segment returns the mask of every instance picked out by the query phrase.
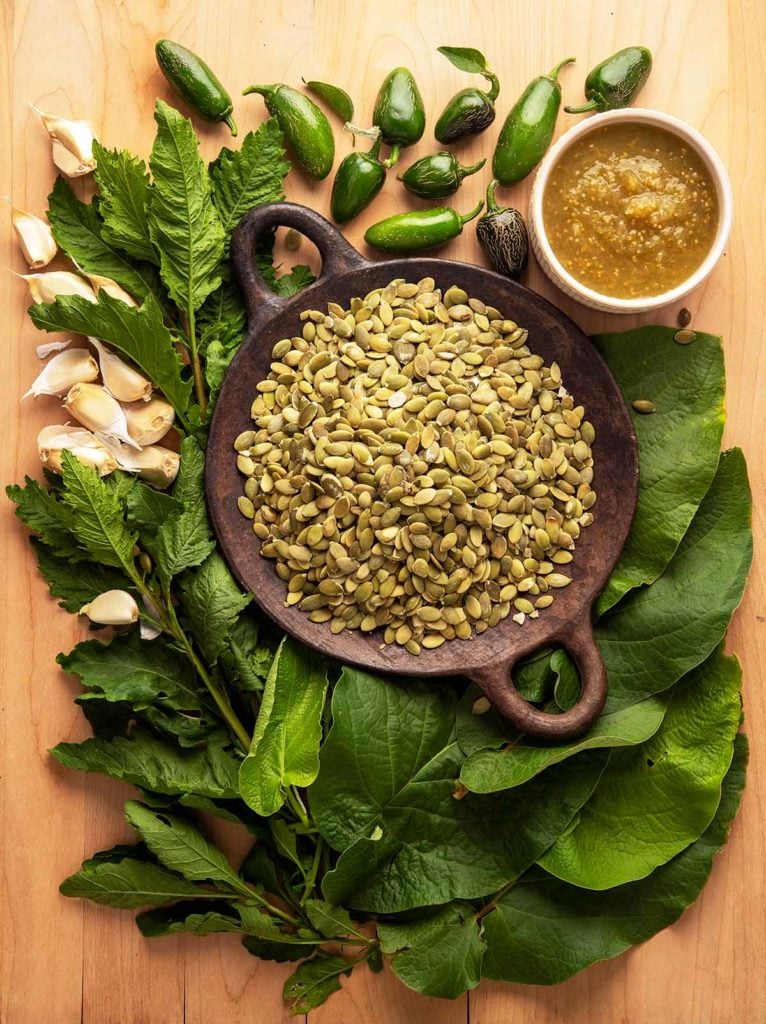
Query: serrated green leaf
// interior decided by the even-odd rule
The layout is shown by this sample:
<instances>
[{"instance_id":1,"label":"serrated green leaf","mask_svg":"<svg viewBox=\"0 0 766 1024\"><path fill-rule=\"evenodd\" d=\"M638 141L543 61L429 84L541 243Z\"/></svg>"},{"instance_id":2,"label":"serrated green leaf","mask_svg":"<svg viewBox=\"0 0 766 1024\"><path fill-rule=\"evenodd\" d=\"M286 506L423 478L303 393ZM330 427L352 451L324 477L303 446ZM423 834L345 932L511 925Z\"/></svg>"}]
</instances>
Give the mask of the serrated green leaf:
<instances>
[{"instance_id":1,"label":"serrated green leaf","mask_svg":"<svg viewBox=\"0 0 766 1024\"><path fill-rule=\"evenodd\" d=\"M341 88L332 84L314 80L305 83L307 89L322 100L344 122L352 122L354 115L354 104L349 94Z\"/></svg>"},{"instance_id":2,"label":"serrated green leaf","mask_svg":"<svg viewBox=\"0 0 766 1024\"><path fill-rule=\"evenodd\" d=\"M99 772L154 792L171 795L193 793L211 798L233 799L239 796L236 786L238 761L212 742L202 750L183 750L146 732L136 729L128 737L116 737L111 740L89 739L79 743L60 743L50 751L60 763L74 769L91 772Z\"/></svg>"},{"instance_id":3,"label":"serrated green leaf","mask_svg":"<svg viewBox=\"0 0 766 1024\"><path fill-rule=\"evenodd\" d=\"M149 235L148 218L148 208L150 196L150 180L144 161L126 151L110 150L96 141L93 146L97 165L94 175L99 191L99 213L103 219L102 236L108 244L122 250L137 259L157 262L157 257Z\"/></svg>"},{"instance_id":4,"label":"serrated green leaf","mask_svg":"<svg viewBox=\"0 0 766 1024\"><path fill-rule=\"evenodd\" d=\"M242 927L231 906L223 902L215 905L215 909L211 909L211 904L198 901L186 901L178 903L171 907L146 911L136 916L136 924L144 937L157 937L181 933L193 934L202 937L210 934L224 932L242 932Z\"/></svg>"},{"instance_id":5,"label":"serrated green leaf","mask_svg":"<svg viewBox=\"0 0 766 1024\"><path fill-rule=\"evenodd\" d=\"M292 267L289 272L274 275L273 279L269 281L273 291L284 298L291 297L315 281L315 277L309 266L299 264Z\"/></svg>"},{"instance_id":6,"label":"serrated green leaf","mask_svg":"<svg viewBox=\"0 0 766 1024\"><path fill-rule=\"evenodd\" d=\"M129 525L138 531L142 537L153 538L162 522L170 515L183 510L180 502L171 495L164 491L160 491L136 481L126 499L127 518Z\"/></svg>"},{"instance_id":7,"label":"serrated green leaf","mask_svg":"<svg viewBox=\"0 0 766 1024\"><path fill-rule=\"evenodd\" d=\"M125 509L114 490L101 479L93 468L83 465L67 450L61 454L64 486L63 501L72 514L72 529L79 543L88 553L92 559L106 566L124 569L129 575L133 573L133 549L137 536L129 530L125 522Z\"/></svg>"},{"instance_id":8,"label":"serrated green leaf","mask_svg":"<svg viewBox=\"0 0 766 1024\"><path fill-rule=\"evenodd\" d=\"M199 568L186 574L181 583L181 608L193 636L208 663L214 664L227 644L230 632L242 611L251 601L252 595L242 593L223 558L214 550Z\"/></svg>"},{"instance_id":9,"label":"serrated green leaf","mask_svg":"<svg viewBox=\"0 0 766 1024\"><path fill-rule=\"evenodd\" d=\"M81 870L70 876L61 883L59 890L64 896L89 899L95 902L123 909L151 905L159 905L186 898L221 900L221 894L217 892L207 892L155 863L125 857L117 861L110 860L85 862Z\"/></svg>"},{"instance_id":10,"label":"serrated green leaf","mask_svg":"<svg viewBox=\"0 0 766 1024\"><path fill-rule=\"evenodd\" d=\"M160 257L160 270L163 281L172 299L188 316L192 316L208 296L221 283L220 264L224 254L225 233L212 199L212 188L207 169L198 152L198 141L191 121L161 100L156 100L155 119L158 129L150 160L150 166L154 182L149 209L149 227L151 240Z\"/></svg>"},{"instance_id":11,"label":"serrated green leaf","mask_svg":"<svg viewBox=\"0 0 766 1024\"><path fill-rule=\"evenodd\" d=\"M290 163L284 159L283 137L276 118L270 118L254 132L249 132L243 139L240 147L234 151L224 147L210 166L210 177L213 189L213 197L226 237L225 247L227 254L232 232L244 214L257 205L284 200L283 181L290 169Z\"/></svg>"},{"instance_id":12,"label":"serrated green leaf","mask_svg":"<svg viewBox=\"0 0 766 1024\"><path fill-rule=\"evenodd\" d=\"M23 487L16 485L6 486L6 493L10 500L16 504L15 514L30 529L36 532L43 542L58 556L74 561L85 558L86 554L80 547L74 536L74 516L70 508L61 501L59 494L43 488L38 482L27 476Z\"/></svg>"},{"instance_id":13,"label":"serrated green leaf","mask_svg":"<svg viewBox=\"0 0 766 1024\"><path fill-rule=\"evenodd\" d=\"M438 52L445 56L453 65L464 72L480 74L487 70L487 64L486 59L482 53L476 49L472 48L442 46L437 48Z\"/></svg>"},{"instance_id":14,"label":"serrated green leaf","mask_svg":"<svg viewBox=\"0 0 766 1024\"><path fill-rule=\"evenodd\" d=\"M142 302L150 293L158 297L160 285L156 273L150 265L138 263L108 243L102 233L103 226L96 203L85 204L77 198L68 182L59 176L48 198L48 218L58 245L84 272L110 278L119 284L131 295Z\"/></svg>"},{"instance_id":15,"label":"serrated green leaf","mask_svg":"<svg viewBox=\"0 0 766 1024\"><path fill-rule=\"evenodd\" d=\"M280 646L269 673L249 753L240 768L240 787L242 799L260 815L267 816L276 813L284 802L286 786L308 786L315 780L319 767L319 746L321 738L321 718L328 684L326 666L320 656L286 637Z\"/></svg>"},{"instance_id":16,"label":"serrated green leaf","mask_svg":"<svg viewBox=\"0 0 766 1024\"><path fill-rule=\"evenodd\" d=\"M322 935L329 939L348 935L361 936L362 934L352 920L350 915L346 909L323 900L311 899L304 902L304 909L313 927Z\"/></svg>"},{"instance_id":17,"label":"serrated green leaf","mask_svg":"<svg viewBox=\"0 0 766 1024\"><path fill-rule=\"evenodd\" d=\"M568 835L562 836L538 862L547 872L580 887L602 890L642 878L696 840L709 825L720 801L722 781L731 763L733 743L741 717L740 693L741 673L737 660L717 651L673 691L664 721L653 738L636 747L615 752L589 802L582 808L577 826Z\"/></svg>"},{"instance_id":18,"label":"serrated green leaf","mask_svg":"<svg viewBox=\"0 0 766 1024\"><path fill-rule=\"evenodd\" d=\"M238 618L231 632L227 646L220 658L228 679L243 691L249 693L262 691L267 678L279 644L283 635L273 627L261 632L261 621L255 608L251 604Z\"/></svg>"},{"instance_id":19,"label":"serrated green leaf","mask_svg":"<svg viewBox=\"0 0 766 1024\"><path fill-rule=\"evenodd\" d=\"M207 881L222 884L238 892L246 890L245 884L233 870L222 852L205 838L199 830L187 819L162 811L155 811L135 801L128 801L125 811L127 821L137 832L151 851L166 868L176 871L189 881Z\"/></svg>"},{"instance_id":20,"label":"serrated green leaf","mask_svg":"<svg viewBox=\"0 0 766 1024\"><path fill-rule=\"evenodd\" d=\"M738 808L745 779L747 745L744 735L736 737L733 761L723 783L721 800L715 817L702 836L674 858L642 880L600 892L580 889L534 870L506 894L484 920L487 946L482 972L485 977L525 984L557 984L597 961L617 956L630 946L642 942L677 920L685 909L696 900L709 875L714 857L723 848Z\"/></svg>"},{"instance_id":21,"label":"serrated green leaf","mask_svg":"<svg viewBox=\"0 0 766 1024\"><path fill-rule=\"evenodd\" d=\"M157 530L153 551L161 579L168 585L172 577L203 562L215 547L207 517L204 493L204 454L195 439L188 437L182 442L179 472L173 490L173 497L182 504L182 511L167 518Z\"/></svg>"},{"instance_id":22,"label":"serrated green leaf","mask_svg":"<svg viewBox=\"0 0 766 1024\"><path fill-rule=\"evenodd\" d=\"M60 296L54 303L33 305L28 313L36 326L42 330L72 332L96 337L131 360L164 394L184 424L192 385L182 374L182 364L175 348L174 338L164 324L162 311L156 300L149 294L141 307L131 307L101 290L96 304L77 296Z\"/></svg>"},{"instance_id":23,"label":"serrated green leaf","mask_svg":"<svg viewBox=\"0 0 766 1024\"><path fill-rule=\"evenodd\" d=\"M200 337L199 350L209 361L211 345L219 345L224 353L234 355L244 337L246 321L246 313L240 292L232 279L229 270L224 270L222 284L206 300L197 314L197 325Z\"/></svg>"},{"instance_id":24,"label":"serrated green leaf","mask_svg":"<svg viewBox=\"0 0 766 1024\"><path fill-rule=\"evenodd\" d=\"M378 934L383 952L390 954L391 968L398 978L410 988L424 995L446 998L455 998L478 985L481 978L481 965L486 945L481 934L481 926L471 905L464 903L453 903L439 909L432 917L403 923L378 923Z\"/></svg>"},{"instance_id":25,"label":"serrated green leaf","mask_svg":"<svg viewBox=\"0 0 766 1024\"><path fill-rule=\"evenodd\" d=\"M311 959L304 961L286 981L283 990L283 998L288 1004L293 1015L304 1014L324 1003L329 996L341 989L340 976L350 974L354 964L340 957L320 953Z\"/></svg>"},{"instance_id":26,"label":"serrated green leaf","mask_svg":"<svg viewBox=\"0 0 766 1024\"><path fill-rule=\"evenodd\" d=\"M112 589L130 589L133 585L127 576L118 570L110 568L91 562L80 561L75 565L64 559L56 556L50 548L33 537L31 541L37 561L38 568L48 584L51 595L60 598L59 606L74 614L101 593Z\"/></svg>"}]
</instances>

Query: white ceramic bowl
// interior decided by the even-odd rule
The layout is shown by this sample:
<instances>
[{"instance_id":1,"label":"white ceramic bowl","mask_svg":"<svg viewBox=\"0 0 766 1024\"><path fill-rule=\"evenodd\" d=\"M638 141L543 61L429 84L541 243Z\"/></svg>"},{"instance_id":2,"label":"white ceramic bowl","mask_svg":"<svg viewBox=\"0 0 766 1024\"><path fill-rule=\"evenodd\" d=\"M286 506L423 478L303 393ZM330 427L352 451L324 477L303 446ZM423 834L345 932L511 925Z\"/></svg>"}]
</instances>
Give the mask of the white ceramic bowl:
<instances>
[{"instance_id":1,"label":"white ceramic bowl","mask_svg":"<svg viewBox=\"0 0 766 1024\"><path fill-rule=\"evenodd\" d=\"M623 313L645 312L676 302L700 285L709 275L724 251L730 233L733 203L731 186L725 167L714 149L699 131L675 117L653 110L637 108L627 108L596 115L585 119L566 132L547 153L537 172L530 201L530 239L536 258L547 275L562 291L583 304L606 312ZM645 124L664 129L679 137L699 154L710 174L717 193L719 218L716 236L707 257L691 276L671 290L652 296L628 299L604 295L585 286L564 268L556 256L546 235L542 211L544 191L551 171L568 148L585 134L610 124L623 122Z\"/></svg>"}]
</instances>

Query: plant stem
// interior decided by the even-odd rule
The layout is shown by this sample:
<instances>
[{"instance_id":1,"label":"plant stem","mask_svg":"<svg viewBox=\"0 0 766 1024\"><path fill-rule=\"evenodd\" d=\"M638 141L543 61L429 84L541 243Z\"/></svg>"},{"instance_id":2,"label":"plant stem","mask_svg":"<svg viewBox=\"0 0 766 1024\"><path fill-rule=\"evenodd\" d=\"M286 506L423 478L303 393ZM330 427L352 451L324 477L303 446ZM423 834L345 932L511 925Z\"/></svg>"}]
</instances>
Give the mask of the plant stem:
<instances>
[{"instance_id":1,"label":"plant stem","mask_svg":"<svg viewBox=\"0 0 766 1024\"><path fill-rule=\"evenodd\" d=\"M505 885L483 906L478 910L474 917L478 921L480 920L494 909L501 898L515 886L516 880L514 879Z\"/></svg>"},{"instance_id":2,"label":"plant stem","mask_svg":"<svg viewBox=\"0 0 766 1024\"><path fill-rule=\"evenodd\" d=\"M304 826L308 829L312 827L305 808L298 794L293 787L288 786L286 790L286 802L296 816Z\"/></svg>"},{"instance_id":3,"label":"plant stem","mask_svg":"<svg viewBox=\"0 0 766 1024\"><path fill-rule=\"evenodd\" d=\"M324 842L323 838L320 835L317 840L311 868L305 884L304 893L300 902L302 907L315 888Z\"/></svg>"},{"instance_id":4,"label":"plant stem","mask_svg":"<svg viewBox=\"0 0 766 1024\"><path fill-rule=\"evenodd\" d=\"M206 419L207 402L204 383L197 346L196 330L194 309L191 306L188 311L189 342L191 361L193 370L195 391L198 403L200 407L200 413L202 421Z\"/></svg>"}]
</instances>

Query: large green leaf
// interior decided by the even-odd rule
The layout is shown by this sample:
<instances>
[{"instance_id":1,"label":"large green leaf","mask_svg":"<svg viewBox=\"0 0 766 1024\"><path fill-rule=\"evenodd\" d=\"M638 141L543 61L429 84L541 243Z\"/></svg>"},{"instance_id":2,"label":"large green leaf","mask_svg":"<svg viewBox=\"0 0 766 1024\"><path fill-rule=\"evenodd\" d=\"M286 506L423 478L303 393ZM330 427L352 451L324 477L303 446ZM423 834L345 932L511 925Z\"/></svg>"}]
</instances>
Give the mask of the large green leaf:
<instances>
[{"instance_id":1,"label":"large green leaf","mask_svg":"<svg viewBox=\"0 0 766 1024\"><path fill-rule=\"evenodd\" d=\"M578 756L575 767L557 766L509 794L455 798L456 783L463 756L454 738L455 698L452 688L383 680L346 667L332 694L333 725L321 752L319 777L309 791L310 809L320 832L334 848L343 851L335 868L324 877L323 892L329 901L383 913L482 896L521 874L565 829L592 792L608 756L598 751Z\"/></svg>"},{"instance_id":2,"label":"large green leaf","mask_svg":"<svg viewBox=\"0 0 766 1024\"><path fill-rule=\"evenodd\" d=\"M155 863L126 856L118 860L93 860L86 862L80 870L63 881L60 886L61 893L66 896L90 899L95 902L119 908L132 908L149 905L159 905L185 898L220 900L221 894L217 892L207 892Z\"/></svg>"},{"instance_id":3,"label":"large green leaf","mask_svg":"<svg viewBox=\"0 0 766 1024\"><path fill-rule=\"evenodd\" d=\"M581 811L578 824L552 846L539 861L546 871L581 888L606 889L644 877L697 839L711 822L720 799L722 781L731 763L733 742L741 717L740 693L741 673L737 660L717 651L673 691L665 718L656 734L645 743L614 753L589 802Z\"/></svg>"},{"instance_id":4,"label":"large green leaf","mask_svg":"<svg viewBox=\"0 0 766 1024\"><path fill-rule=\"evenodd\" d=\"M103 236L103 227L96 203L86 204L77 198L68 182L59 176L48 199L48 217L57 243L80 268L87 273L107 277L118 283L131 295L141 301L150 293L159 294L159 281L154 268L145 264L141 265L111 245Z\"/></svg>"},{"instance_id":5,"label":"large green leaf","mask_svg":"<svg viewBox=\"0 0 766 1024\"><path fill-rule=\"evenodd\" d=\"M70 612L75 613L101 593L115 589L129 589L133 584L124 573L117 569L108 567L92 562L81 561L75 564L56 556L48 546L33 537L32 544L39 570L48 584L51 595L60 598L59 605Z\"/></svg>"},{"instance_id":6,"label":"large green leaf","mask_svg":"<svg viewBox=\"0 0 766 1024\"><path fill-rule=\"evenodd\" d=\"M392 970L405 985L425 995L454 999L480 982L482 960L486 947L475 911L468 903L451 903L437 911L433 916L402 923L379 923L378 934L383 952L393 954L390 959Z\"/></svg>"},{"instance_id":7,"label":"large green leaf","mask_svg":"<svg viewBox=\"0 0 766 1024\"><path fill-rule=\"evenodd\" d=\"M736 737L734 757L723 784L721 799L714 819L696 842L644 879L601 892L588 891L557 880L535 869L499 900L497 907L484 918L487 947L482 969L485 977L517 983L557 984L596 961L616 956L632 945L640 943L677 920L683 911L697 898L708 878L714 857L725 845L732 821L737 811L745 779L747 744L744 736Z\"/></svg>"},{"instance_id":8,"label":"large green leaf","mask_svg":"<svg viewBox=\"0 0 766 1024\"><path fill-rule=\"evenodd\" d=\"M283 990L283 997L290 1007L291 1013L295 1015L308 1013L312 1009L320 1005L332 994L341 989L340 976L350 974L354 965L340 957L319 952L313 959L304 961L286 981Z\"/></svg>"},{"instance_id":9,"label":"large green leaf","mask_svg":"<svg viewBox=\"0 0 766 1024\"><path fill-rule=\"evenodd\" d=\"M192 633L208 663L214 664L223 650L227 646L229 635L240 613L251 601L252 595L242 593L223 558L214 550L199 568L187 574L182 581L182 610Z\"/></svg>"},{"instance_id":10,"label":"large green leaf","mask_svg":"<svg viewBox=\"0 0 766 1024\"><path fill-rule=\"evenodd\" d=\"M651 586L631 594L597 623L596 636L609 673L608 713L618 710L665 689L703 661L719 643L742 596L752 557L752 546L750 493L744 456L738 448L721 454L718 471L678 550L660 578Z\"/></svg>"},{"instance_id":11,"label":"large green leaf","mask_svg":"<svg viewBox=\"0 0 766 1024\"><path fill-rule=\"evenodd\" d=\"M87 557L74 538L75 517L70 508L61 501L59 496L44 488L36 481L25 476L25 486L10 485L5 489L9 499L16 504L15 515L31 530L38 534L40 538L58 556L74 561Z\"/></svg>"},{"instance_id":12,"label":"large green leaf","mask_svg":"<svg viewBox=\"0 0 766 1024\"><path fill-rule=\"evenodd\" d=\"M133 573L133 551L136 537L125 524L125 507L117 492L98 476L96 470L81 463L67 450L62 455L64 490L64 503L71 512L72 530L78 541L92 559L106 566L123 569L129 573Z\"/></svg>"},{"instance_id":13,"label":"large green leaf","mask_svg":"<svg viewBox=\"0 0 766 1024\"><path fill-rule=\"evenodd\" d=\"M202 563L215 548L207 516L203 484L204 478L204 454L194 438L188 437L182 442L180 467L173 491L173 497L181 503L183 510L168 517L158 528L153 548L159 574L167 587L172 577L187 569Z\"/></svg>"},{"instance_id":14,"label":"large green leaf","mask_svg":"<svg viewBox=\"0 0 766 1024\"><path fill-rule=\"evenodd\" d=\"M286 637L281 645L268 676L250 750L240 769L240 788L243 799L260 815L267 816L279 810L285 800L285 788L292 785L309 786L316 778L319 767L319 746L321 738L321 720L328 683L326 667L322 658Z\"/></svg>"},{"instance_id":15,"label":"large green leaf","mask_svg":"<svg viewBox=\"0 0 766 1024\"><path fill-rule=\"evenodd\" d=\"M72 332L95 337L103 341L137 365L143 372L164 394L182 420L188 406L192 383L182 375L182 365L175 347L174 338L164 323L162 310L157 301L149 294L141 307L132 307L101 290L96 304L78 296L60 296L54 303L33 305L28 313L38 328L48 331Z\"/></svg>"},{"instance_id":16,"label":"large green leaf","mask_svg":"<svg viewBox=\"0 0 766 1024\"><path fill-rule=\"evenodd\" d=\"M224 254L224 230L213 202L211 185L207 169L198 152L198 141L191 122L161 100L156 100L155 117L158 129L150 160L150 165L154 181L149 210L150 237L159 255L162 279L176 305L191 317L208 295L218 287L221 281L220 264Z\"/></svg>"},{"instance_id":17,"label":"large green leaf","mask_svg":"<svg viewBox=\"0 0 766 1024\"><path fill-rule=\"evenodd\" d=\"M651 416L633 414L640 455L640 482L637 508L628 541L597 604L599 614L615 604L626 591L657 579L676 550L716 472L724 420L724 364L720 337L699 332L693 345L683 346L673 342L674 327L644 326L630 331L596 336L593 340L605 358L629 405L635 399L650 398L658 408Z\"/></svg>"},{"instance_id":18,"label":"large green leaf","mask_svg":"<svg viewBox=\"0 0 766 1024\"><path fill-rule=\"evenodd\" d=\"M103 218L102 237L109 244L128 253L138 259L157 262L157 257L150 239L148 223L148 208L150 196L150 180L144 161L126 151L110 150L95 142L94 149L97 165L94 176L99 190L99 212Z\"/></svg>"}]
</instances>

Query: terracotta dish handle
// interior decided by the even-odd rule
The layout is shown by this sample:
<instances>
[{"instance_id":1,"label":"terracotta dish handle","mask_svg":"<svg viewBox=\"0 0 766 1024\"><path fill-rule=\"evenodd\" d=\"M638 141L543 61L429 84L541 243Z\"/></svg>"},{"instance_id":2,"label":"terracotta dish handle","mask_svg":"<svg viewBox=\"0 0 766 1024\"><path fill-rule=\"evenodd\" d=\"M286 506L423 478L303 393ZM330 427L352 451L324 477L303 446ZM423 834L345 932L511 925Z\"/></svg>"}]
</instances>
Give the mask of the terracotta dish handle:
<instances>
[{"instance_id":1,"label":"terracotta dish handle","mask_svg":"<svg viewBox=\"0 0 766 1024\"><path fill-rule=\"evenodd\" d=\"M535 739L559 742L571 739L585 732L595 721L603 709L607 694L607 671L594 637L589 610L586 616L561 630L554 638L572 657L578 670L581 682L579 701L570 709L560 714L553 714L537 709L522 697L513 684L512 670L517 661L536 647L515 653L512 660L472 672L471 676L495 706L499 713L523 733Z\"/></svg>"}]
</instances>

